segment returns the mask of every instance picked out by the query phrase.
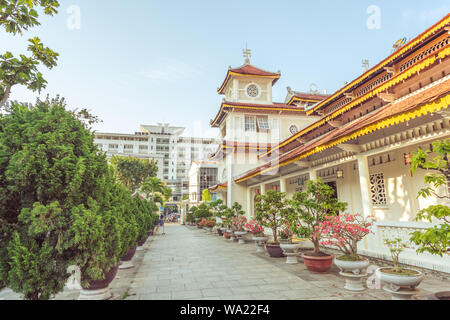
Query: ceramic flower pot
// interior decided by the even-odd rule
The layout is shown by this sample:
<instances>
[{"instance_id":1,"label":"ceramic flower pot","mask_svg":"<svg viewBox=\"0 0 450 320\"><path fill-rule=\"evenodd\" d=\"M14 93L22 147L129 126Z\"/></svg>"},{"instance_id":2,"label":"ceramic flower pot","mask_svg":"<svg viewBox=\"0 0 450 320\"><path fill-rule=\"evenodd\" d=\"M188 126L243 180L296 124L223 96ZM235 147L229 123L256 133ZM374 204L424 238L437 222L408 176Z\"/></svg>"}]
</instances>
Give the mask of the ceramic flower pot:
<instances>
[{"instance_id":1,"label":"ceramic flower pot","mask_svg":"<svg viewBox=\"0 0 450 320\"><path fill-rule=\"evenodd\" d=\"M444 292L440 292L434 293L428 296L428 300L450 300L450 291L442 291Z\"/></svg>"},{"instance_id":2,"label":"ceramic flower pot","mask_svg":"<svg viewBox=\"0 0 450 320\"><path fill-rule=\"evenodd\" d=\"M403 287L408 287L413 290L420 284L424 277L423 273L417 270L413 269L404 269L404 270L416 272L416 275L409 275L395 274L384 272L384 270L389 269L393 269L389 267L382 267L377 269L375 273L377 278L388 285L389 289L395 292L400 290L402 286Z\"/></svg>"},{"instance_id":3,"label":"ceramic flower pot","mask_svg":"<svg viewBox=\"0 0 450 320\"><path fill-rule=\"evenodd\" d=\"M359 261L349 261L339 260L338 258L334 258L334 263L341 271L345 273L349 273L358 274L365 273L365 271L369 265L369 261L367 259L363 258L365 260Z\"/></svg>"},{"instance_id":4,"label":"ceramic flower pot","mask_svg":"<svg viewBox=\"0 0 450 320\"><path fill-rule=\"evenodd\" d=\"M274 258L279 258L284 257L283 251L282 250L279 244L266 244L266 249L269 255Z\"/></svg>"},{"instance_id":5,"label":"ceramic flower pot","mask_svg":"<svg viewBox=\"0 0 450 320\"><path fill-rule=\"evenodd\" d=\"M300 255L303 259L305 265L309 271L316 273L325 273L329 271L331 269L334 257L333 255L319 256L312 256L307 253Z\"/></svg>"},{"instance_id":6,"label":"ceramic flower pot","mask_svg":"<svg viewBox=\"0 0 450 320\"><path fill-rule=\"evenodd\" d=\"M223 236L223 232L221 228L218 228L217 231L219 236Z\"/></svg>"},{"instance_id":7,"label":"ceramic flower pot","mask_svg":"<svg viewBox=\"0 0 450 320\"><path fill-rule=\"evenodd\" d=\"M129 269L134 267L134 264L132 263L132 259L135 253L137 248L136 246L132 246L127 253L121 260L121 265L120 263L119 269Z\"/></svg>"},{"instance_id":8,"label":"ceramic flower pot","mask_svg":"<svg viewBox=\"0 0 450 320\"><path fill-rule=\"evenodd\" d=\"M95 280L89 281L89 286L85 288L83 287L80 293L78 300L107 300L111 298L112 294L110 290L109 285L114 279L118 271L118 265L110 269L105 275L105 280Z\"/></svg>"}]
</instances>

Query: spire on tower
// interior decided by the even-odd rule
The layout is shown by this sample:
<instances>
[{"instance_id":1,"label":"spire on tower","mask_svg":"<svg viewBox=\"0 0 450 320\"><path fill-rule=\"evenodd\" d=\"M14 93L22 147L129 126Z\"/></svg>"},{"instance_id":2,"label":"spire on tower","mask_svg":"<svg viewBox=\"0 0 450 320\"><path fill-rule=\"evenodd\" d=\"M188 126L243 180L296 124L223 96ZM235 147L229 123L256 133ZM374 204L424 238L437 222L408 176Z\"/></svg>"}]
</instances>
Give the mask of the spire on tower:
<instances>
[{"instance_id":1,"label":"spire on tower","mask_svg":"<svg viewBox=\"0 0 450 320\"><path fill-rule=\"evenodd\" d=\"M249 59L251 56L251 50L247 48L247 45L246 43L246 48L244 49L243 50L243 56L245 59L245 64L250 64L250 59Z\"/></svg>"}]
</instances>

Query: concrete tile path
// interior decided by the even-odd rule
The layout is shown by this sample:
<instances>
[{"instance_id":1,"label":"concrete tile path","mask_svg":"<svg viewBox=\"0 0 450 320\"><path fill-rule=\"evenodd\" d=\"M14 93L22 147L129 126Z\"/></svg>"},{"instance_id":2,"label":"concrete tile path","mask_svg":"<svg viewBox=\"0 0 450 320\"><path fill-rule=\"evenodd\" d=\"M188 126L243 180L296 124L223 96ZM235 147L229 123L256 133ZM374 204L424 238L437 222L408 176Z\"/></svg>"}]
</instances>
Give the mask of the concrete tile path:
<instances>
[{"instance_id":1,"label":"concrete tile path","mask_svg":"<svg viewBox=\"0 0 450 320\"><path fill-rule=\"evenodd\" d=\"M120 271L110 286L116 300L253 300L257 299L266 300L370 300L391 299L390 295L381 289L368 289L361 293L350 292L344 289L344 281L334 266L329 274L314 274L308 271L299 258L299 264L289 265L285 263L285 258L273 259L266 254L256 253L256 245L251 241L242 245L193 227L166 224L165 235L158 234L150 238L144 246L144 250L138 251L133 259L134 268ZM431 292L450 290L450 282L446 276L427 275L419 288L422 292L414 299L426 299ZM79 290L66 290L54 299L61 300L77 299ZM19 295L6 289L0 292L0 300L20 299Z\"/></svg>"}]
</instances>

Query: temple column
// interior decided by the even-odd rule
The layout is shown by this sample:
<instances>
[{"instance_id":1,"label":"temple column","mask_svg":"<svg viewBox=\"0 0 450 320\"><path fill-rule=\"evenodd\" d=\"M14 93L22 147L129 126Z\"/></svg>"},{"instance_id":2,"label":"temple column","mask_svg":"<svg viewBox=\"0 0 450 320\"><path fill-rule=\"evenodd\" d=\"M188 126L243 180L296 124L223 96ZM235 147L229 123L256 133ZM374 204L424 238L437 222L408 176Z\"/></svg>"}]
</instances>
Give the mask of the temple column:
<instances>
[{"instance_id":1,"label":"temple column","mask_svg":"<svg viewBox=\"0 0 450 320\"><path fill-rule=\"evenodd\" d=\"M250 219L252 215L253 212L252 207L253 209L252 202L252 193L253 193L251 188L249 187L247 187L247 219Z\"/></svg>"},{"instance_id":2,"label":"temple column","mask_svg":"<svg viewBox=\"0 0 450 320\"><path fill-rule=\"evenodd\" d=\"M312 180L317 180L317 170L311 168L309 172L309 179Z\"/></svg>"},{"instance_id":3,"label":"temple column","mask_svg":"<svg viewBox=\"0 0 450 320\"><path fill-rule=\"evenodd\" d=\"M357 157L359 173L359 177L361 193L361 200L364 218L373 214L372 200L370 186L370 176L369 169L368 160L367 156L358 155Z\"/></svg>"},{"instance_id":4,"label":"temple column","mask_svg":"<svg viewBox=\"0 0 450 320\"><path fill-rule=\"evenodd\" d=\"M261 195L265 194L266 190L265 184L261 184L260 187L260 193Z\"/></svg>"},{"instance_id":5,"label":"temple column","mask_svg":"<svg viewBox=\"0 0 450 320\"><path fill-rule=\"evenodd\" d=\"M280 181L280 192L287 192L287 179L285 178L281 178Z\"/></svg>"}]
</instances>

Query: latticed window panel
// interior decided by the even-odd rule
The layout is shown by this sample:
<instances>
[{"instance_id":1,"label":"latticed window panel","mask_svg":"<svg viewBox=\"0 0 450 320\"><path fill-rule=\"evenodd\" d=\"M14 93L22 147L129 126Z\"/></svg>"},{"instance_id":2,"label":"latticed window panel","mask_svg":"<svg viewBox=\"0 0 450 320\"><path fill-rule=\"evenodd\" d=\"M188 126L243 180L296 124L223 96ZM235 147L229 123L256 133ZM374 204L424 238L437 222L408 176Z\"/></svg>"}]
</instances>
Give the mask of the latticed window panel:
<instances>
[{"instance_id":1,"label":"latticed window panel","mask_svg":"<svg viewBox=\"0 0 450 320\"><path fill-rule=\"evenodd\" d=\"M252 132L256 131L256 127L255 118L254 116L245 116L245 129L246 133L248 131Z\"/></svg>"},{"instance_id":2,"label":"latticed window panel","mask_svg":"<svg viewBox=\"0 0 450 320\"><path fill-rule=\"evenodd\" d=\"M387 201L386 192L383 173L377 173L379 174L374 174L370 175L370 183L372 199L372 204L376 206L383 206L387 205Z\"/></svg>"}]
</instances>

